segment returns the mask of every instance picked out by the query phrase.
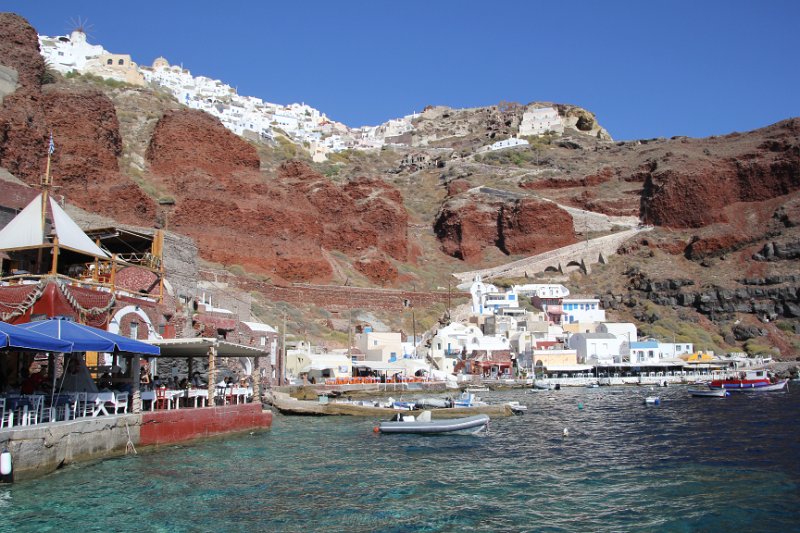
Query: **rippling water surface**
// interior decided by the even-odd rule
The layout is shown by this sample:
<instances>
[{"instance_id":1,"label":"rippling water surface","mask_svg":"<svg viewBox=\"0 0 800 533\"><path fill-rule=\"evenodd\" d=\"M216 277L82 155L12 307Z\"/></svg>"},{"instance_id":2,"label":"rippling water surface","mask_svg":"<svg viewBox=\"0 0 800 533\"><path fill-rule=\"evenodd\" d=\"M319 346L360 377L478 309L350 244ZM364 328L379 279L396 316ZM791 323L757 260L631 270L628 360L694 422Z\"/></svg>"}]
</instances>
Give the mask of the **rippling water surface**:
<instances>
[{"instance_id":1,"label":"rippling water surface","mask_svg":"<svg viewBox=\"0 0 800 533\"><path fill-rule=\"evenodd\" d=\"M43 479L0 487L0 531L119 531L727 531L797 531L800 527L800 389L784 393L742 394L723 399L689 397L684 386L655 390L663 398L660 406L643 406L644 395L653 393L645 388L568 389L549 392L486 392L482 396L489 401L519 400L530 406L527 415L493 420L487 437L453 436L375 435L376 420L341 417L313 418L276 416L269 432L158 450L152 453L69 467Z\"/></svg>"}]
</instances>

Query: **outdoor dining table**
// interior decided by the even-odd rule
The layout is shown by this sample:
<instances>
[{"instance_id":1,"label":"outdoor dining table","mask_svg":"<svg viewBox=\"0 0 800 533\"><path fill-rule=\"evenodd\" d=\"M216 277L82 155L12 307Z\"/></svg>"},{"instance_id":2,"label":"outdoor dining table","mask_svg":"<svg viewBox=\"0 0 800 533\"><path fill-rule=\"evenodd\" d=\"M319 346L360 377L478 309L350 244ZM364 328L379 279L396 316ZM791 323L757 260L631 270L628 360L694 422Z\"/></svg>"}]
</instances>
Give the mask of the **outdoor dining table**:
<instances>
[{"instance_id":1,"label":"outdoor dining table","mask_svg":"<svg viewBox=\"0 0 800 533\"><path fill-rule=\"evenodd\" d=\"M94 402L95 406L92 412L92 417L95 417L102 413L104 415L109 415L109 414L105 407L106 402L115 402L115 394L112 390L107 392L86 393L87 398L87 402Z\"/></svg>"},{"instance_id":2,"label":"outdoor dining table","mask_svg":"<svg viewBox=\"0 0 800 533\"><path fill-rule=\"evenodd\" d=\"M173 399L176 399L175 404L175 409L179 409L179 402L176 400L185 392L182 390L164 390L165 396L168 400L167 405L168 410L172 409ZM142 401L148 401L152 402L150 411L155 409L156 393L155 389L149 391L142 391L140 396Z\"/></svg>"},{"instance_id":3,"label":"outdoor dining table","mask_svg":"<svg viewBox=\"0 0 800 533\"><path fill-rule=\"evenodd\" d=\"M193 399L193 404L196 409L199 398L202 407L207 406L208 396L208 389L186 389L186 397L188 402L188 399Z\"/></svg>"}]
</instances>

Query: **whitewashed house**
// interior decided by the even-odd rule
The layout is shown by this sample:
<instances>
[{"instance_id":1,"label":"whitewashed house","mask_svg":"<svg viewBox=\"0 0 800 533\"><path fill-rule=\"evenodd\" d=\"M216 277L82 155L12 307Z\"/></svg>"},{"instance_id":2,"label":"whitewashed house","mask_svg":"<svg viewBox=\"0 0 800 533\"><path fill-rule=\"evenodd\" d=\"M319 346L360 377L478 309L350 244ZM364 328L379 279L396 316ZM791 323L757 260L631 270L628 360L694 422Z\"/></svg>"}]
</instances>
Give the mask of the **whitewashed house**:
<instances>
[{"instance_id":1,"label":"whitewashed house","mask_svg":"<svg viewBox=\"0 0 800 533\"><path fill-rule=\"evenodd\" d=\"M605 311L601 308L599 299L593 298L581 298L575 297L573 298L566 298L562 300L562 307L563 311L562 318L562 324L579 323L583 324L594 323L600 323L606 321Z\"/></svg>"},{"instance_id":2,"label":"whitewashed house","mask_svg":"<svg viewBox=\"0 0 800 533\"><path fill-rule=\"evenodd\" d=\"M89 61L107 53L101 45L92 45L87 42L86 34L80 30L71 31L70 36L61 36L51 37L38 35L41 54L52 68L64 74L71 71L82 72Z\"/></svg>"},{"instance_id":3,"label":"whitewashed house","mask_svg":"<svg viewBox=\"0 0 800 533\"><path fill-rule=\"evenodd\" d=\"M660 351L663 359L676 359L682 356L690 355L694 353L694 348L693 343L683 342L668 343L666 342L659 342L658 345Z\"/></svg>"},{"instance_id":4,"label":"whitewashed house","mask_svg":"<svg viewBox=\"0 0 800 533\"><path fill-rule=\"evenodd\" d=\"M551 107L528 110L524 113L519 129L519 136L526 136L541 135L549 131L556 133L563 133L564 129L563 123L557 111Z\"/></svg>"},{"instance_id":5,"label":"whitewashed house","mask_svg":"<svg viewBox=\"0 0 800 533\"><path fill-rule=\"evenodd\" d=\"M368 329L363 333L356 334L355 339L355 346L365 355L365 361L388 363L397 361L403 358L404 351L400 332L376 332Z\"/></svg>"},{"instance_id":6,"label":"whitewashed house","mask_svg":"<svg viewBox=\"0 0 800 533\"><path fill-rule=\"evenodd\" d=\"M595 332L602 333L610 333L615 335L622 340L629 343L638 341L637 330L636 325L632 323L617 323L605 322L598 325Z\"/></svg>"},{"instance_id":7,"label":"whitewashed house","mask_svg":"<svg viewBox=\"0 0 800 533\"><path fill-rule=\"evenodd\" d=\"M470 291L472 298L471 314L481 316L488 316L494 314L497 310L507 308L515 308L519 307L517 294L513 289L501 290L493 284L484 283L481 277L477 276L470 287Z\"/></svg>"},{"instance_id":8,"label":"whitewashed house","mask_svg":"<svg viewBox=\"0 0 800 533\"><path fill-rule=\"evenodd\" d=\"M616 362L621 362L621 357L620 353L621 349L622 341L614 335L610 333L578 333L569 336L568 346L577 351L578 364L606 365Z\"/></svg>"},{"instance_id":9,"label":"whitewashed house","mask_svg":"<svg viewBox=\"0 0 800 533\"><path fill-rule=\"evenodd\" d=\"M495 151L522 146L528 146L529 144L528 140L521 139L514 137L512 137L507 139L496 142L488 146L487 151Z\"/></svg>"}]
</instances>

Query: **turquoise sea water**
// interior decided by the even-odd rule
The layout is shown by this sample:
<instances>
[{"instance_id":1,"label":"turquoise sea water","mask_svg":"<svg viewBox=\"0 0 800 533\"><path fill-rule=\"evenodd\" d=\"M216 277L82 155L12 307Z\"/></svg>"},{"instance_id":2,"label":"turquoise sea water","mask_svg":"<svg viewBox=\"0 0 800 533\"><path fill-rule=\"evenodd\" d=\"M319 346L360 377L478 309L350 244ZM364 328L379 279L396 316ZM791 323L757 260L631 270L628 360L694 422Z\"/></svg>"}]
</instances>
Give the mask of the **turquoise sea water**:
<instances>
[{"instance_id":1,"label":"turquoise sea water","mask_svg":"<svg viewBox=\"0 0 800 533\"><path fill-rule=\"evenodd\" d=\"M798 531L800 527L800 388L786 393L741 394L726 399L689 397L685 386L654 390L664 399L659 407L642 405L649 388L570 389L534 393L519 391L482 393L490 401L520 400L530 406L527 415L493 420L487 437L455 436L374 435L375 420L341 417L316 418L276 416L270 431L69 467L42 479L0 487L0 531L395 531ZM561 436L566 426L571 436Z\"/></svg>"}]
</instances>

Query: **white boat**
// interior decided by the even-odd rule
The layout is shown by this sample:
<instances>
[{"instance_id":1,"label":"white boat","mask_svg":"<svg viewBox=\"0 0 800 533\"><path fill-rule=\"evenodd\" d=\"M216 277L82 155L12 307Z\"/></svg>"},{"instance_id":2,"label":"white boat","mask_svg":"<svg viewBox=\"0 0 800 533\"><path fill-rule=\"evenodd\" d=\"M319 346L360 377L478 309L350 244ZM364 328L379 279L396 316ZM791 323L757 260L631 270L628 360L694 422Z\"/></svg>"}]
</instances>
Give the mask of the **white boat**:
<instances>
[{"instance_id":1,"label":"white boat","mask_svg":"<svg viewBox=\"0 0 800 533\"><path fill-rule=\"evenodd\" d=\"M660 397L656 396L645 397L644 403L647 405L660 405Z\"/></svg>"},{"instance_id":2,"label":"white boat","mask_svg":"<svg viewBox=\"0 0 800 533\"><path fill-rule=\"evenodd\" d=\"M392 434L408 433L413 434L476 434L483 430L488 430L489 415L476 415L468 417L452 419L432 420L430 411L423 411L416 419L412 416L397 414L392 420L380 422L379 426L375 428L377 432Z\"/></svg>"},{"instance_id":3,"label":"white boat","mask_svg":"<svg viewBox=\"0 0 800 533\"><path fill-rule=\"evenodd\" d=\"M506 403L511 409L514 414L523 414L527 411L528 407L527 405L519 403L518 401L511 401Z\"/></svg>"},{"instance_id":4,"label":"white boat","mask_svg":"<svg viewBox=\"0 0 800 533\"><path fill-rule=\"evenodd\" d=\"M485 402L481 401L479 397L472 393L467 392L463 392L454 402L454 407L465 407L484 406L489 405Z\"/></svg>"},{"instance_id":5,"label":"white boat","mask_svg":"<svg viewBox=\"0 0 800 533\"><path fill-rule=\"evenodd\" d=\"M490 390L489 388L484 386L479 386L481 387L470 387L466 388L466 391L469 392L473 393L478 392L487 392Z\"/></svg>"},{"instance_id":6,"label":"white boat","mask_svg":"<svg viewBox=\"0 0 800 533\"><path fill-rule=\"evenodd\" d=\"M446 408L453 407L454 403L451 398L420 398L415 401L417 406L423 408Z\"/></svg>"},{"instance_id":7,"label":"white boat","mask_svg":"<svg viewBox=\"0 0 800 533\"><path fill-rule=\"evenodd\" d=\"M597 383L587 383L585 386L585 388L599 388L599 384Z\"/></svg>"},{"instance_id":8,"label":"white boat","mask_svg":"<svg viewBox=\"0 0 800 533\"><path fill-rule=\"evenodd\" d=\"M548 382L542 381L534 381L533 387L534 389L543 390L554 390L555 388L554 384Z\"/></svg>"},{"instance_id":9,"label":"white boat","mask_svg":"<svg viewBox=\"0 0 800 533\"><path fill-rule=\"evenodd\" d=\"M751 390L760 392L779 391L783 390L788 388L788 379L784 379L773 384L757 387Z\"/></svg>"},{"instance_id":10,"label":"white boat","mask_svg":"<svg viewBox=\"0 0 800 533\"><path fill-rule=\"evenodd\" d=\"M691 396L700 397L723 397L730 396L730 392L724 389L711 389L708 388L704 389L690 389L688 390Z\"/></svg>"}]
</instances>

